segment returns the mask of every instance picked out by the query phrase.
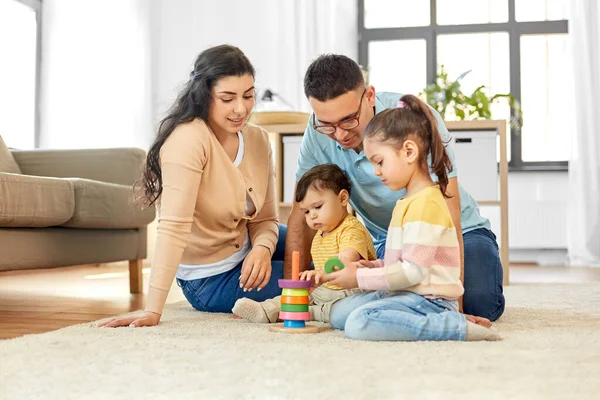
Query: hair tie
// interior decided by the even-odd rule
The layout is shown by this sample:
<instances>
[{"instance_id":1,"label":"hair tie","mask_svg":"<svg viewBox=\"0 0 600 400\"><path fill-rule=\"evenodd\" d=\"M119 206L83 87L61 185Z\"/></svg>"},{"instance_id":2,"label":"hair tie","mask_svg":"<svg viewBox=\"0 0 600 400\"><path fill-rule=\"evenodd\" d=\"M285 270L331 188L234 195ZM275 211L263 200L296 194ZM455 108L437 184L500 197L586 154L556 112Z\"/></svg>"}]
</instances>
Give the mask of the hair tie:
<instances>
[{"instance_id":1,"label":"hair tie","mask_svg":"<svg viewBox=\"0 0 600 400\"><path fill-rule=\"evenodd\" d=\"M193 74L191 78L192 80L196 80L197 78L201 76L201 73L202 72L198 71L194 73Z\"/></svg>"},{"instance_id":2,"label":"hair tie","mask_svg":"<svg viewBox=\"0 0 600 400\"><path fill-rule=\"evenodd\" d=\"M396 105L396 108L405 108L406 104L404 101L400 100L399 99Z\"/></svg>"}]
</instances>

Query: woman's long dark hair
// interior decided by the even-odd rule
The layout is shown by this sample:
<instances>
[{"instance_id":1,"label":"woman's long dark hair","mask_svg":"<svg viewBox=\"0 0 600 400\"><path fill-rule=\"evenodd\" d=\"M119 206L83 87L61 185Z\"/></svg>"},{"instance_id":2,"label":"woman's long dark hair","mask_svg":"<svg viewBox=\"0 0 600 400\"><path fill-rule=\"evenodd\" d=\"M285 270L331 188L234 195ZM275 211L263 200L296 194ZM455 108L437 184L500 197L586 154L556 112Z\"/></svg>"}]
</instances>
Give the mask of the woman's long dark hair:
<instances>
[{"instance_id":1,"label":"woman's long dark hair","mask_svg":"<svg viewBox=\"0 0 600 400\"><path fill-rule=\"evenodd\" d=\"M166 117L160 122L156 139L150 148L148 152L141 180L142 192L142 201L150 205L154 204L162 193L162 173L160 163L160 150L167 139L179 124L189 122L197 118L207 121L210 106L212 102L212 89L219 79L229 76L242 76L248 74L255 76L254 68L246 56L239 48L229 45L220 45L203 51L196 59L193 70L190 74L190 78L181 91Z\"/></svg>"},{"instance_id":2,"label":"woman's long dark hair","mask_svg":"<svg viewBox=\"0 0 600 400\"><path fill-rule=\"evenodd\" d=\"M366 128L365 137L379 136L382 141L391 140L401 145L407 139L410 134L414 134L419 138L421 150L419 163L426 168L428 154L431 153L431 170L437 175L439 184L442 194L446 197L450 197L446 191L448 183L448 171L452 171L452 163L445 149L445 145L439 133L435 116L426 104L414 95L404 95L400 100L401 108L388 109L376 115L369 123Z\"/></svg>"}]
</instances>

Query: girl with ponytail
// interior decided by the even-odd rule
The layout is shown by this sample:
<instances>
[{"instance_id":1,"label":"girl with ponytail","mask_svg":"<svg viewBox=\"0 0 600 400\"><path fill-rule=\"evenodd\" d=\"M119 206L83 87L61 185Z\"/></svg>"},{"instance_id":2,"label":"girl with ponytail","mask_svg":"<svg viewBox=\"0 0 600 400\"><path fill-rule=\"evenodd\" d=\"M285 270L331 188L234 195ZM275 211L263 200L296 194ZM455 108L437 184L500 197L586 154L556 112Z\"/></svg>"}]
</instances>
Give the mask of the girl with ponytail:
<instances>
[{"instance_id":1,"label":"girl with ponytail","mask_svg":"<svg viewBox=\"0 0 600 400\"><path fill-rule=\"evenodd\" d=\"M459 313L458 300L464 291L460 278L460 249L455 227L445 199L451 196L447 193L448 177L452 164L437 128L437 120L426 104L413 95L405 95L398 102L396 108L388 109L374 116L366 127L363 144L365 154L374 167L374 172L389 189L396 191L406 189L406 195L398 201L393 211L387 235L384 260L362 261L346 266L343 270L326 275L324 280L345 289L358 288L373 292L361 293L333 304L330 316L332 327L344 329L348 338L366 340L398 340L405 341L428 340L499 340L499 336L489 320Z\"/></svg>"},{"instance_id":2,"label":"girl with ponytail","mask_svg":"<svg viewBox=\"0 0 600 400\"><path fill-rule=\"evenodd\" d=\"M428 106L414 95L405 95L399 100L396 108L386 110L374 117L367 127L365 133L365 141L372 144L387 145L400 150L406 145L406 150L409 151L407 160L410 168L397 168L393 170L405 176L399 176L399 181L394 181L395 176L382 177L389 182L388 186L393 190L408 189L409 180L413 185L418 182L431 186L433 183L430 177L430 172L434 174L442 194L446 197L450 197L446 191L448 183L448 174L452 169L452 164L437 128L437 121ZM428 170L427 156L431 156L431 171ZM368 156L366 148L365 152Z\"/></svg>"}]
</instances>

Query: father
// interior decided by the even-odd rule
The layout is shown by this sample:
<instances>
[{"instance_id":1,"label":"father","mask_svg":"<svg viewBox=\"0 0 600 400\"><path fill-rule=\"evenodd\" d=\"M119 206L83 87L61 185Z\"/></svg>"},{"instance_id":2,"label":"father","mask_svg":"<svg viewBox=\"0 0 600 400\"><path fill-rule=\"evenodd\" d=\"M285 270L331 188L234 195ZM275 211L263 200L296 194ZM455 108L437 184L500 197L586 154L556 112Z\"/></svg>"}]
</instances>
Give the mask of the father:
<instances>
[{"instance_id":1,"label":"father","mask_svg":"<svg viewBox=\"0 0 600 400\"><path fill-rule=\"evenodd\" d=\"M374 173L373 167L364 155L362 143L365 128L375 114L395 106L402 94L385 92L376 93L374 86L366 86L361 70L357 63L343 55L327 54L319 57L309 66L304 79L304 91L313 111L302 140L296 175L296 182L310 168L319 164L332 163L339 165L350 177L352 188L350 204L363 221L373 237L378 258L383 258L387 231L393 209L397 200L405 195L405 190L395 192L388 189ZM461 277L464 281L463 311L467 314L477 315L495 321L503 314L505 304L502 285L502 268L495 236L491 231L489 221L480 215L477 203L458 183L456 167L449 174L448 192L454 196L446 200L458 233L458 239L461 245ZM310 245L315 232L307 226L298 204L294 202L288 222L284 276L291 277L291 251L300 249L302 256L300 271L307 269L310 262ZM438 124L438 129L445 143L450 141L450 135L439 114L434 111ZM448 145L447 151L454 164L454 152Z\"/></svg>"}]
</instances>

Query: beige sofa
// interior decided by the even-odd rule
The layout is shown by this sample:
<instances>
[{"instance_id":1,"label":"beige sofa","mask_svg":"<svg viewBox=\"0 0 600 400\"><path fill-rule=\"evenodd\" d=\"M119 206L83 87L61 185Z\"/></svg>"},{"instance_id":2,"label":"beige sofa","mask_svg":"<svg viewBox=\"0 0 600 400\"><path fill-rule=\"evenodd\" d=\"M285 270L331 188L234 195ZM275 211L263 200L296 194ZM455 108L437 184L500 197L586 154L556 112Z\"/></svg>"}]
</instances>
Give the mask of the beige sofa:
<instances>
[{"instance_id":1,"label":"beige sofa","mask_svg":"<svg viewBox=\"0 0 600 400\"><path fill-rule=\"evenodd\" d=\"M154 207L143 209L132 202L132 185L140 176L145 154L141 149L46 150L18 151L8 149L0 136L0 271L45 268L129 260L130 293L142 293L142 261L147 255L147 226L155 217Z\"/></svg>"}]
</instances>

